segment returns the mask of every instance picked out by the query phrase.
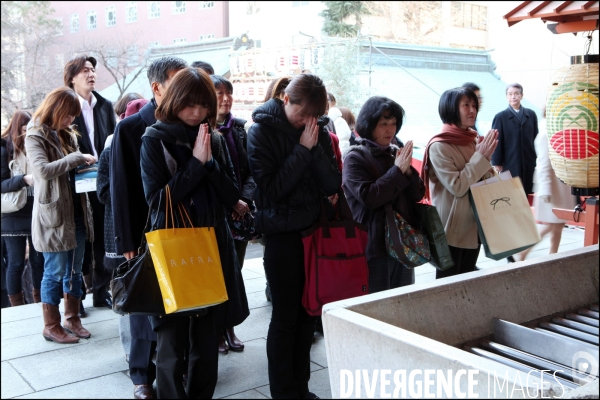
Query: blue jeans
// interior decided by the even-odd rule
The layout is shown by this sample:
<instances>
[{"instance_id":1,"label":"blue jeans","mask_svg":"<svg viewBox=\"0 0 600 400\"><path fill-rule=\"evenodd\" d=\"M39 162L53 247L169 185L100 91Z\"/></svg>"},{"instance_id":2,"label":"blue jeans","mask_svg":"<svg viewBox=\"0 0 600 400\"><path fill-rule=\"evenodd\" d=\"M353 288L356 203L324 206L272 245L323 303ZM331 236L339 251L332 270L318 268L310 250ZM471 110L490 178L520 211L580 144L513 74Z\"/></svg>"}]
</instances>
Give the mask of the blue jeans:
<instances>
[{"instance_id":1,"label":"blue jeans","mask_svg":"<svg viewBox=\"0 0 600 400\"><path fill-rule=\"evenodd\" d=\"M63 297L63 293L67 293L79 299L82 295L82 276L81 271L85 249L86 231L85 225L83 217L79 218L75 218L77 247L73 250L57 252L43 252L45 262L44 269L44 273L41 286L41 302L58 306Z\"/></svg>"}]
</instances>

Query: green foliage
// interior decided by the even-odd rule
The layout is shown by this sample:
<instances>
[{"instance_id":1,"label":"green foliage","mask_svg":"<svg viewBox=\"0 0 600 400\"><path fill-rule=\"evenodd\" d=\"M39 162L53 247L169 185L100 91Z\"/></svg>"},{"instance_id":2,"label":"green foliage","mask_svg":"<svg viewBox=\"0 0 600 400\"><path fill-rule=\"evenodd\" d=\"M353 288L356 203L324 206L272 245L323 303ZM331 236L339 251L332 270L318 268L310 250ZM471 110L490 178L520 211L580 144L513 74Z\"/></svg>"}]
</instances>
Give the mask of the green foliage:
<instances>
[{"instance_id":1,"label":"green foliage","mask_svg":"<svg viewBox=\"0 0 600 400\"><path fill-rule=\"evenodd\" d=\"M361 16L368 14L368 12L362 1L323 1L327 8L318 15L324 18L323 30L328 36L345 37L356 37L362 25Z\"/></svg>"},{"instance_id":2,"label":"green foliage","mask_svg":"<svg viewBox=\"0 0 600 400\"><path fill-rule=\"evenodd\" d=\"M344 42L328 43L324 49L323 61L319 68L319 75L323 79L328 91L332 93L336 98L337 106L349 107L356 116L362 105L369 95L369 91L360 80L361 65L359 61L359 57L360 45L354 40L349 40Z\"/></svg>"}]
</instances>

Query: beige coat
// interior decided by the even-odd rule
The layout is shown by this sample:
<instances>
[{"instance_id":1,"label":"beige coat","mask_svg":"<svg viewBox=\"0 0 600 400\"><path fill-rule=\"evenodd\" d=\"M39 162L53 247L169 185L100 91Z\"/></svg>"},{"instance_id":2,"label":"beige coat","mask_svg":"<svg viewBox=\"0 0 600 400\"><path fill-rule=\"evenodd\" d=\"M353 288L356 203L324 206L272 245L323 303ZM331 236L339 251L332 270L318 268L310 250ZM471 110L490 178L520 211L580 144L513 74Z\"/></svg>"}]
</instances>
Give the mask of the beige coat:
<instances>
[{"instance_id":1,"label":"beige coat","mask_svg":"<svg viewBox=\"0 0 600 400\"><path fill-rule=\"evenodd\" d=\"M34 200L31 231L33 244L37 251L46 252L54 252L67 251L76 248L76 231L73 208L73 204L68 172L74 168L85 163L85 159L80 151L65 155L59 145L56 132L48 130L49 134L45 135L41 129L29 122L25 141L25 146L34 180ZM85 219L88 240L93 241L93 223L90 203L86 193L81 193L81 200ZM77 146L75 139L72 143Z\"/></svg>"},{"instance_id":2,"label":"beige coat","mask_svg":"<svg viewBox=\"0 0 600 400\"><path fill-rule=\"evenodd\" d=\"M429 151L430 168L429 173L429 186L432 203L436 208L445 227L448 245L459 248L474 249L478 247L478 238L476 222L470 205L468 193L471 185L477 182L487 174L492 167L489 161L480 153L475 152L475 143L465 146L460 146L439 142L431 144Z\"/></svg>"}]
</instances>

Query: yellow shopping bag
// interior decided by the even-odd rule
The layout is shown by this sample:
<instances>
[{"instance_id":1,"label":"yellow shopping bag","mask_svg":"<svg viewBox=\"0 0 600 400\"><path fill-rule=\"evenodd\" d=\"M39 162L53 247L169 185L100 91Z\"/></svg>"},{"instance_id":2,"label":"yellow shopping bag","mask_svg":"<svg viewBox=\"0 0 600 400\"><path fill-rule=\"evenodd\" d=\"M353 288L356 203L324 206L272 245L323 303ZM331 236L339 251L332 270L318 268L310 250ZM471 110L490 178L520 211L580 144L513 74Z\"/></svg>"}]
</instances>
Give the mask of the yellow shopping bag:
<instances>
[{"instance_id":1,"label":"yellow shopping bag","mask_svg":"<svg viewBox=\"0 0 600 400\"><path fill-rule=\"evenodd\" d=\"M165 224L165 228L146 233L147 241L158 279L164 303L165 310L167 314L189 310L203 308L222 303L228 300L220 258L214 228L210 227L196 228L192 227L178 228L167 228L169 215L173 216L170 194L167 184L167 208ZM179 210L183 220L182 210L186 209L179 204ZM191 227L191 221L187 215Z\"/></svg>"}]
</instances>

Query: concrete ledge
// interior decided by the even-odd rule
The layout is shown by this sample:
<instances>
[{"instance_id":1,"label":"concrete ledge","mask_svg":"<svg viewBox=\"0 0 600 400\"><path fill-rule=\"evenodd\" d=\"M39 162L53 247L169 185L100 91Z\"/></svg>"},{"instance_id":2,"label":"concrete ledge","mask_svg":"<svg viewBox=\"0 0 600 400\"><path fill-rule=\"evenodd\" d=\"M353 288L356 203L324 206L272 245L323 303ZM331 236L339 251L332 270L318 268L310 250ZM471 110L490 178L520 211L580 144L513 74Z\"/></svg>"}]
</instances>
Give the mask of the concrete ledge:
<instances>
[{"instance_id":1,"label":"concrete ledge","mask_svg":"<svg viewBox=\"0 0 600 400\"><path fill-rule=\"evenodd\" d=\"M345 397L433 397L562 397L570 391L555 381L550 382L495 362L465 351L453 346L492 334L492 317L500 318L519 324L554 313L598 302L599 274L598 245L559 254L420 284L396 289L329 304L323 307L323 321L331 390L334 398ZM449 374L454 378L448 393L440 383L440 374ZM409 384L410 376L421 382L420 392ZM434 374L426 392L427 370ZM387 371L386 379L376 375ZM403 375L405 380L403 393L402 379Z\"/></svg>"},{"instance_id":2,"label":"concrete ledge","mask_svg":"<svg viewBox=\"0 0 600 400\"><path fill-rule=\"evenodd\" d=\"M425 283L413 285L324 305L324 315L336 308L344 308L450 345L460 344L492 333L492 318L501 318L518 324L568 309L585 306L598 301L599 279L598 244L528 261L500 266ZM460 320L460 330L455 326Z\"/></svg>"}]
</instances>

